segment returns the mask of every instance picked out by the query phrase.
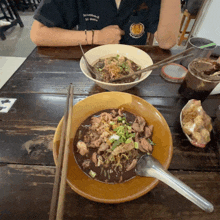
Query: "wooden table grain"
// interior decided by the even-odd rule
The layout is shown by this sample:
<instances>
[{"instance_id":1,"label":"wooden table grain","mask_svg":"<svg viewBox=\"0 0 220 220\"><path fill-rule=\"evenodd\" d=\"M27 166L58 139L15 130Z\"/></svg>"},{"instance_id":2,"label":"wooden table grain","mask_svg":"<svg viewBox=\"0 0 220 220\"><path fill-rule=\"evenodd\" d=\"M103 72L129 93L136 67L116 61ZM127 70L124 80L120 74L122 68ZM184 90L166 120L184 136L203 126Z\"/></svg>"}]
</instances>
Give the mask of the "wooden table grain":
<instances>
[{"instance_id":1,"label":"wooden table grain","mask_svg":"<svg viewBox=\"0 0 220 220\"><path fill-rule=\"evenodd\" d=\"M38 219L42 220L48 219L55 171L55 167L52 154L52 142L55 130L64 112L67 91L70 81L74 86L74 104L91 95L105 91L84 76L79 67L79 62L81 55L79 47L36 47L22 65L0 91L0 97L16 98L17 100L9 112L0 114L0 220L5 219L15 220ZM185 219L198 220L211 219L218 220L220 215L220 204L219 200L220 194L220 169L219 144L218 137L213 134L211 142L203 149L192 146L182 132L179 120L180 111L187 101L178 94L179 84L165 81L160 75L160 69L156 69L146 80L135 87L124 92L139 96L155 106L162 114L166 120L172 132L174 151L169 171L211 202L215 208L213 213L206 213L166 185L160 182L154 189L140 198L129 202L118 204L102 204L85 199L67 187L64 219L90 220L111 219L158 219L168 220ZM151 56L154 63L181 51L175 50L163 50L156 46L138 46ZM202 104L206 112L215 120L217 108L220 104L220 95L211 95ZM85 46L85 51L89 50L92 46Z\"/></svg>"}]
</instances>

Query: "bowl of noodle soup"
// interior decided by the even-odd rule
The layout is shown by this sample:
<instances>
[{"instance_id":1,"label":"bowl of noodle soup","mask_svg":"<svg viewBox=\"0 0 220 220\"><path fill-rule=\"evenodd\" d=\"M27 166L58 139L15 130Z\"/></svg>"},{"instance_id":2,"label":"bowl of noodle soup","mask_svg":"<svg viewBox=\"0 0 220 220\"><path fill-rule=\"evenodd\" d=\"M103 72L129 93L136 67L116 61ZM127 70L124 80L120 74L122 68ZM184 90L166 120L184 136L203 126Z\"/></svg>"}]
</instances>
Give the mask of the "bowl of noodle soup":
<instances>
[{"instance_id":1,"label":"bowl of noodle soup","mask_svg":"<svg viewBox=\"0 0 220 220\"><path fill-rule=\"evenodd\" d=\"M105 203L120 203L133 200L145 194L154 188L158 184L159 180L152 178L135 176L125 181L114 183L103 182L86 174L83 169L79 166L74 148L76 144L74 141L76 138L78 129L85 121L87 119L93 115L111 109L121 109L132 114L143 118L148 125L153 125L153 129L152 140L155 144L152 154L167 170L170 164L173 152L172 137L168 124L160 112L153 106L142 98L123 92L104 92L97 94L88 97L74 105L73 109L71 133L71 139L69 149L68 169L67 176L67 182L72 189L77 193L82 196L93 201ZM63 117L59 123L55 132L53 143L53 153L55 164L57 163L58 154L63 121Z\"/></svg>"},{"instance_id":2,"label":"bowl of noodle soup","mask_svg":"<svg viewBox=\"0 0 220 220\"><path fill-rule=\"evenodd\" d=\"M153 64L151 57L147 53L140 49L133 46L120 44L112 44L106 45L98 46L86 52L85 55L89 63L93 66L101 59L106 59L111 58L123 61L118 63L111 69L117 70L116 69L120 70L121 69L124 75L129 74L124 70L129 69L133 66L129 63L133 63L138 67L133 68L133 72L147 67ZM82 71L86 77L93 81L102 88L111 91L123 91L131 88L143 81L149 76L152 71L148 71L141 74L141 76L134 78L134 81L120 81L111 83L107 81L103 81L99 79L94 79L87 68L83 56L80 61L80 67ZM124 62L124 58L130 62L128 63ZM101 67L96 69L102 69ZM112 75L113 74L111 70ZM120 77L120 75L117 76Z\"/></svg>"}]
</instances>

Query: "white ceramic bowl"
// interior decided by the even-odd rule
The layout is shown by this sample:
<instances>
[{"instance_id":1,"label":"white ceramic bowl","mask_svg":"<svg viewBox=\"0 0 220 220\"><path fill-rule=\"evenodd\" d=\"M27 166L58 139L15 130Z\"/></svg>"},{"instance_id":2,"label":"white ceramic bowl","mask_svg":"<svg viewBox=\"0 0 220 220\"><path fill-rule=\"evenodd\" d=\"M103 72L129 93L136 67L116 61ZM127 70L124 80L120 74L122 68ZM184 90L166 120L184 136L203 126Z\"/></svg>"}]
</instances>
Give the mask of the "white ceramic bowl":
<instances>
[{"instance_id":1,"label":"white ceramic bowl","mask_svg":"<svg viewBox=\"0 0 220 220\"><path fill-rule=\"evenodd\" d=\"M120 44L108 44L110 45L105 45L96 47L86 52L85 55L87 59L90 64L94 64L97 60L103 57L117 55L117 54L125 56L137 64L141 66L141 70L142 69L153 64L153 62L151 58L147 53L140 49L133 46ZM104 89L111 91L123 91L131 88L135 86L139 83L146 79L150 74L152 71L143 72L140 79L136 81L128 83L121 83L119 84L102 82L93 78L89 72L86 66L84 58L82 57L80 61L80 67L82 71L85 75L87 77L93 81L98 85Z\"/></svg>"}]
</instances>

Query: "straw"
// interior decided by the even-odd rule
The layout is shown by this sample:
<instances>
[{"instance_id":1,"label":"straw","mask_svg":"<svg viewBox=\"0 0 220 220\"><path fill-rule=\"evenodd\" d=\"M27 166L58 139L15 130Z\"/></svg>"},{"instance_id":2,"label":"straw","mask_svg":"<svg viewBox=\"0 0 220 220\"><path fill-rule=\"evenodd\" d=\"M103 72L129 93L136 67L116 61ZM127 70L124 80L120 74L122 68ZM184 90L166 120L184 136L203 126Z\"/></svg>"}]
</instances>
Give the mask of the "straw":
<instances>
[{"instance_id":1,"label":"straw","mask_svg":"<svg viewBox=\"0 0 220 220\"><path fill-rule=\"evenodd\" d=\"M201 49L213 46L217 46L216 45L215 43L212 43L198 47Z\"/></svg>"}]
</instances>

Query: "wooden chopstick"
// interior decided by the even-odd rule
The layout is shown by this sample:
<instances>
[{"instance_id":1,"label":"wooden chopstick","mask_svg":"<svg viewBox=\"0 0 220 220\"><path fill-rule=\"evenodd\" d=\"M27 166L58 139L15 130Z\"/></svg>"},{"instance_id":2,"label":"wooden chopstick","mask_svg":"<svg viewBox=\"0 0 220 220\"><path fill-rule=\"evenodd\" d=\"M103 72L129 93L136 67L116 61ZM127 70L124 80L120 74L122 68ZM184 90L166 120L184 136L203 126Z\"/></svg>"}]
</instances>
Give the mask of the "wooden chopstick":
<instances>
[{"instance_id":1,"label":"wooden chopstick","mask_svg":"<svg viewBox=\"0 0 220 220\"><path fill-rule=\"evenodd\" d=\"M56 169L54 184L51 202L50 212L49 216L49 220L55 220L56 214L58 211L58 207L59 209L59 220L63 218L64 199L65 195L66 177L68 158L66 155L69 152L65 152L69 150L69 139L71 124L71 119L73 103L73 87L71 83L68 89L66 104L62 129L60 144L59 148L59 152ZM62 167L64 168L62 170L61 185L60 182L61 167ZM59 187L60 186L60 192L58 205L57 203L58 197ZM61 188L65 189L61 191ZM63 199L63 201L60 200Z\"/></svg>"},{"instance_id":2,"label":"wooden chopstick","mask_svg":"<svg viewBox=\"0 0 220 220\"><path fill-rule=\"evenodd\" d=\"M73 87L71 83L69 102L69 112L67 122L66 140L65 145L63 160L62 172L61 179L59 196L57 208L57 214L56 219L58 220L62 220L63 218L64 208L65 192L66 188L66 184L67 170L68 164L69 150L70 138L72 119L73 100Z\"/></svg>"},{"instance_id":3,"label":"wooden chopstick","mask_svg":"<svg viewBox=\"0 0 220 220\"><path fill-rule=\"evenodd\" d=\"M67 122L66 140L65 145L63 161L62 171L60 187L60 191L59 196L57 208L57 215L56 220L61 220L63 219L64 207L65 194L66 186L66 182L68 163L69 152L70 138L71 130L72 118L73 100L73 85L71 84L70 92L69 105L69 112Z\"/></svg>"},{"instance_id":4,"label":"wooden chopstick","mask_svg":"<svg viewBox=\"0 0 220 220\"><path fill-rule=\"evenodd\" d=\"M119 78L118 79L114 79L109 81L110 83L113 82L120 81L124 79L128 78L135 75L138 75L146 71L148 71L153 70L168 64L184 58L187 58L193 56L193 53L183 56L180 56L180 54L173 56L172 57L174 58L169 57L169 60L168 58L158 62L145 68L141 70L130 74Z\"/></svg>"}]
</instances>

